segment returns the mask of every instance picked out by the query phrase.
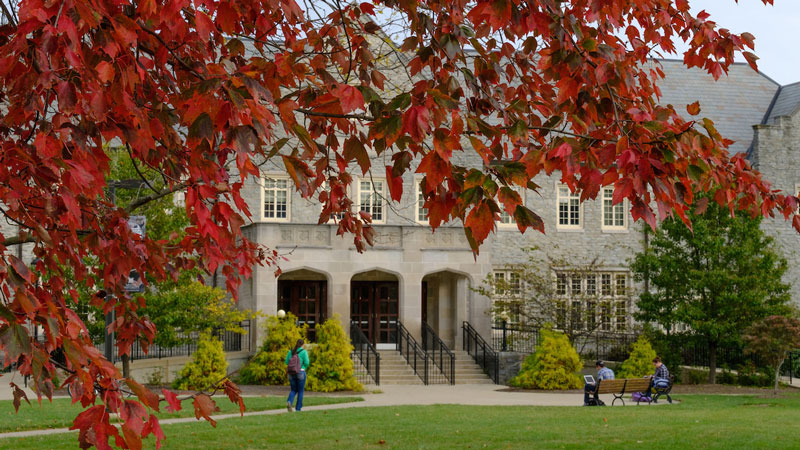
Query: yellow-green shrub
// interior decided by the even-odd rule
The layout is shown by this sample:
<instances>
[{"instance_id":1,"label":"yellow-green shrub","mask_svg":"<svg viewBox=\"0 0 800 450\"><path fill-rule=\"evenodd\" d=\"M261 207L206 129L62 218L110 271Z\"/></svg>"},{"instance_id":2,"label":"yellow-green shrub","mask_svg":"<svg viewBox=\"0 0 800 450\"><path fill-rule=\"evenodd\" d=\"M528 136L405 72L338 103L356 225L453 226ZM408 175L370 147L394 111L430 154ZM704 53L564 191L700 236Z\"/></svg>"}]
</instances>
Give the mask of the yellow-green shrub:
<instances>
[{"instance_id":1,"label":"yellow-green shrub","mask_svg":"<svg viewBox=\"0 0 800 450\"><path fill-rule=\"evenodd\" d=\"M652 347L648 339L642 334L633 345L629 358L621 364L616 374L616 378L635 378L642 377L646 375L654 373L654 367L652 361L656 356L656 352Z\"/></svg>"},{"instance_id":2,"label":"yellow-green shrub","mask_svg":"<svg viewBox=\"0 0 800 450\"><path fill-rule=\"evenodd\" d=\"M241 370L239 381L244 384L283 385L288 385L285 358L289 350L294 347L298 339L305 339L307 326L297 327L297 317L288 312L285 318L280 318L273 316L266 317L266 338L259 351Z\"/></svg>"},{"instance_id":3,"label":"yellow-green shrub","mask_svg":"<svg viewBox=\"0 0 800 450\"><path fill-rule=\"evenodd\" d=\"M353 363L350 356L353 349L349 338L345 333L340 323L340 319L337 313L333 318L327 320L316 328L317 343L310 355L311 363L308 373L308 389L314 391L327 392L347 390L360 391L364 387L355 379Z\"/></svg>"},{"instance_id":4,"label":"yellow-green shrub","mask_svg":"<svg viewBox=\"0 0 800 450\"><path fill-rule=\"evenodd\" d=\"M206 390L212 388L225 377L228 365L223 348L222 342L206 333L202 333L199 339L196 352L193 355L193 359L180 371L179 376L173 383L173 388L187 390Z\"/></svg>"},{"instance_id":5,"label":"yellow-green shrub","mask_svg":"<svg viewBox=\"0 0 800 450\"><path fill-rule=\"evenodd\" d=\"M540 331L540 340L535 352L527 357L523 363L519 374L509 381L512 386L530 389L561 390L581 388L581 382L577 373L582 367L581 361L577 352L571 345L567 336L562 333L556 332L551 329L545 328Z\"/></svg>"}]
</instances>

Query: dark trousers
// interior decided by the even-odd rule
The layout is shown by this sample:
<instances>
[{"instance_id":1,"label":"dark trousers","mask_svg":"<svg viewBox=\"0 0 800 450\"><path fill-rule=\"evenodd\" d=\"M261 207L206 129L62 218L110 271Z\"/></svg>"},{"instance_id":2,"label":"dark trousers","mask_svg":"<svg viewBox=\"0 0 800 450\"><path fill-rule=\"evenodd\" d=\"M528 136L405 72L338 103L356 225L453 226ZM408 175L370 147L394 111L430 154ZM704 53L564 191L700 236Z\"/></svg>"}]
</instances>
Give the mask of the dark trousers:
<instances>
[{"instance_id":1,"label":"dark trousers","mask_svg":"<svg viewBox=\"0 0 800 450\"><path fill-rule=\"evenodd\" d=\"M297 411L301 411L302 407L303 397L306 380L306 373L303 371L297 374L290 374L289 376L290 386L291 390L287 400L289 404L293 404L295 396L297 396L297 401L295 409Z\"/></svg>"},{"instance_id":2,"label":"dark trousers","mask_svg":"<svg viewBox=\"0 0 800 450\"><path fill-rule=\"evenodd\" d=\"M585 395L584 396L584 404L588 404L590 400L590 394L594 394L594 397L597 398L597 394L595 392L597 388L596 384L592 384L588 383L584 386Z\"/></svg>"}]
</instances>

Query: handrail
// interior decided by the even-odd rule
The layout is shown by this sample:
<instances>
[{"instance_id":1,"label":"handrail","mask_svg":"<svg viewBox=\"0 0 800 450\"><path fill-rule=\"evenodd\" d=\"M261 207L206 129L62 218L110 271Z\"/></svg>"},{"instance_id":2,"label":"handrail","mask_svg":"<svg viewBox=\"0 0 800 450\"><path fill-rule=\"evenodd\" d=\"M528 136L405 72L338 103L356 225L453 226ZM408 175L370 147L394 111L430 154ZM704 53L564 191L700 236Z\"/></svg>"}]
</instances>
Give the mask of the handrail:
<instances>
[{"instance_id":1,"label":"handrail","mask_svg":"<svg viewBox=\"0 0 800 450\"><path fill-rule=\"evenodd\" d=\"M452 352L435 332L428 324L423 322L422 327L422 334L423 348L449 384L455 385L455 356Z\"/></svg>"},{"instance_id":2,"label":"handrail","mask_svg":"<svg viewBox=\"0 0 800 450\"><path fill-rule=\"evenodd\" d=\"M422 380L425 385L429 385L429 360L425 351L417 342L400 321L398 319L397 324L397 349L406 361L412 368L417 376Z\"/></svg>"},{"instance_id":3,"label":"handrail","mask_svg":"<svg viewBox=\"0 0 800 450\"><path fill-rule=\"evenodd\" d=\"M463 348L476 362L493 381L495 384L499 384L499 355L467 321L464 321L462 325L462 342Z\"/></svg>"},{"instance_id":4,"label":"handrail","mask_svg":"<svg viewBox=\"0 0 800 450\"><path fill-rule=\"evenodd\" d=\"M366 370L368 376L372 378L376 385L380 385L380 355L376 349L363 332L363 331L357 323L351 321L350 330L350 337L353 348L352 359L358 358L358 360Z\"/></svg>"}]
</instances>

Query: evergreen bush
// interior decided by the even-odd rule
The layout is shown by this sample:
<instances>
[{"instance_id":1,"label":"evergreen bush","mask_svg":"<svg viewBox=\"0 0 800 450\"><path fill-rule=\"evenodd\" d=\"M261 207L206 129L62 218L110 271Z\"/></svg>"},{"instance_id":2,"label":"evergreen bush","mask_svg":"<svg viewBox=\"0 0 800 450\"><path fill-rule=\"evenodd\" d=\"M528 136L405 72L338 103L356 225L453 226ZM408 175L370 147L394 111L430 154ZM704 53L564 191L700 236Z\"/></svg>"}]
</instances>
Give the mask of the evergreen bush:
<instances>
[{"instance_id":1,"label":"evergreen bush","mask_svg":"<svg viewBox=\"0 0 800 450\"><path fill-rule=\"evenodd\" d=\"M211 389L226 376L228 364L225 355L222 342L216 338L207 333L202 333L199 339L196 352L193 355L193 360L187 363L180 372L178 377L173 383L173 388L185 390L204 390Z\"/></svg>"},{"instance_id":2,"label":"evergreen bush","mask_svg":"<svg viewBox=\"0 0 800 450\"><path fill-rule=\"evenodd\" d=\"M309 390L323 392L341 391L345 390L360 391L363 387L354 376L354 368L351 356L353 349L349 339L340 323L340 318L337 313L333 318L327 320L316 328L317 344L310 354L311 364L308 373L307 386Z\"/></svg>"},{"instance_id":3,"label":"evergreen bush","mask_svg":"<svg viewBox=\"0 0 800 450\"><path fill-rule=\"evenodd\" d=\"M577 372L582 369L582 364L578 354L571 344L567 336L548 328L543 328L540 333L540 339L535 352L527 357L523 363L519 374L509 381L512 386L530 389L561 390L581 388L582 384Z\"/></svg>"},{"instance_id":4,"label":"evergreen bush","mask_svg":"<svg viewBox=\"0 0 800 450\"><path fill-rule=\"evenodd\" d=\"M298 339L305 339L307 326L297 327L297 317L288 312L283 319L276 316L268 316L265 323L266 337L258 353L250 359L240 372L239 382L243 384L288 385L288 378L286 374L286 367L285 358L290 349L294 347Z\"/></svg>"},{"instance_id":5,"label":"evergreen bush","mask_svg":"<svg viewBox=\"0 0 800 450\"><path fill-rule=\"evenodd\" d=\"M654 374L653 359L657 356L655 351L646 337L641 335L633 345L630 355L621 365L616 376L618 378L637 378Z\"/></svg>"}]
</instances>

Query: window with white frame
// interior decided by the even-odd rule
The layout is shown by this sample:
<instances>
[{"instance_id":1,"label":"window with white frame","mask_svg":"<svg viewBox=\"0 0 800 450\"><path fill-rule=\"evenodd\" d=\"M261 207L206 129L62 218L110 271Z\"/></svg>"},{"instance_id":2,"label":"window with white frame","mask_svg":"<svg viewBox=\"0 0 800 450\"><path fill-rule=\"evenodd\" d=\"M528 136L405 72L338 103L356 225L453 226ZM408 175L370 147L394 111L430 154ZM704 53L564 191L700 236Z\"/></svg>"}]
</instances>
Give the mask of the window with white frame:
<instances>
[{"instance_id":1,"label":"window with white frame","mask_svg":"<svg viewBox=\"0 0 800 450\"><path fill-rule=\"evenodd\" d=\"M289 178L268 176L263 179L263 216L264 220L275 221L288 221L290 208L290 183Z\"/></svg>"},{"instance_id":2,"label":"window with white frame","mask_svg":"<svg viewBox=\"0 0 800 450\"><path fill-rule=\"evenodd\" d=\"M623 332L628 330L630 317L629 304L630 304L629 273L620 271L588 273L580 273L565 271L556 273L555 284L556 304L557 308L556 319L560 327L569 325L573 329L598 330L612 332Z\"/></svg>"},{"instance_id":3,"label":"window with white frame","mask_svg":"<svg viewBox=\"0 0 800 450\"><path fill-rule=\"evenodd\" d=\"M613 204L613 195L614 189L611 187L607 187L602 190L602 218L603 216L602 228L606 230L622 230L627 229L627 215L625 211L625 200L616 205Z\"/></svg>"},{"instance_id":4,"label":"window with white frame","mask_svg":"<svg viewBox=\"0 0 800 450\"><path fill-rule=\"evenodd\" d=\"M428 209L424 207L425 200L420 180L416 180L416 199L417 199L415 211L415 222L423 224L428 224L429 220L428 218L429 216Z\"/></svg>"},{"instance_id":5,"label":"window with white frame","mask_svg":"<svg viewBox=\"0 0 800 450\"><path fill-rule=\"evenodd\" d=\"M516 222L513 216L507 213L502 203L498 202L498 206L500 207L500 219L498 222L498 226L516 226ZM523 190L518 187L514 187L513 190L519 195L523 206L525 203L525 194Z\"/></svg>"},{"instance_id":6,"label":"window with white frame","mask_svg":"<svg viewBox=\"0 0 800 450\"><path fill-rule=\"evenodd\" d=\"M557 228L566 229L579 229L582 225L582 210L580 202L580 197L578 193L572 193L566 185L559 185L557 189L557 197L558 217Z\"/></svg>"},{"instance_id":7,"label":"window with white frame","mask_svg":"<svg viewBox=\"0 0 800 450\"><path fill-rule=\"evenodd\" d=\"M372 217L373 223L384 223L386 210L385 199L385 181L381 179L368 180L370 179L361 179L358 185L358 197L359 209L367 213Z\"/></svg>"},{"instance_id":8,"label":"window with white frame","mask_svg":"<svg viewBox=\"0 0 800 450\"><path fill-rule=\"evenodd\" d=\"M511 270L495 270L493 274L495 282L495 295L502 297L517 297L521 295L522 286L519 272Z\"/></svg>"}]
</instances>

